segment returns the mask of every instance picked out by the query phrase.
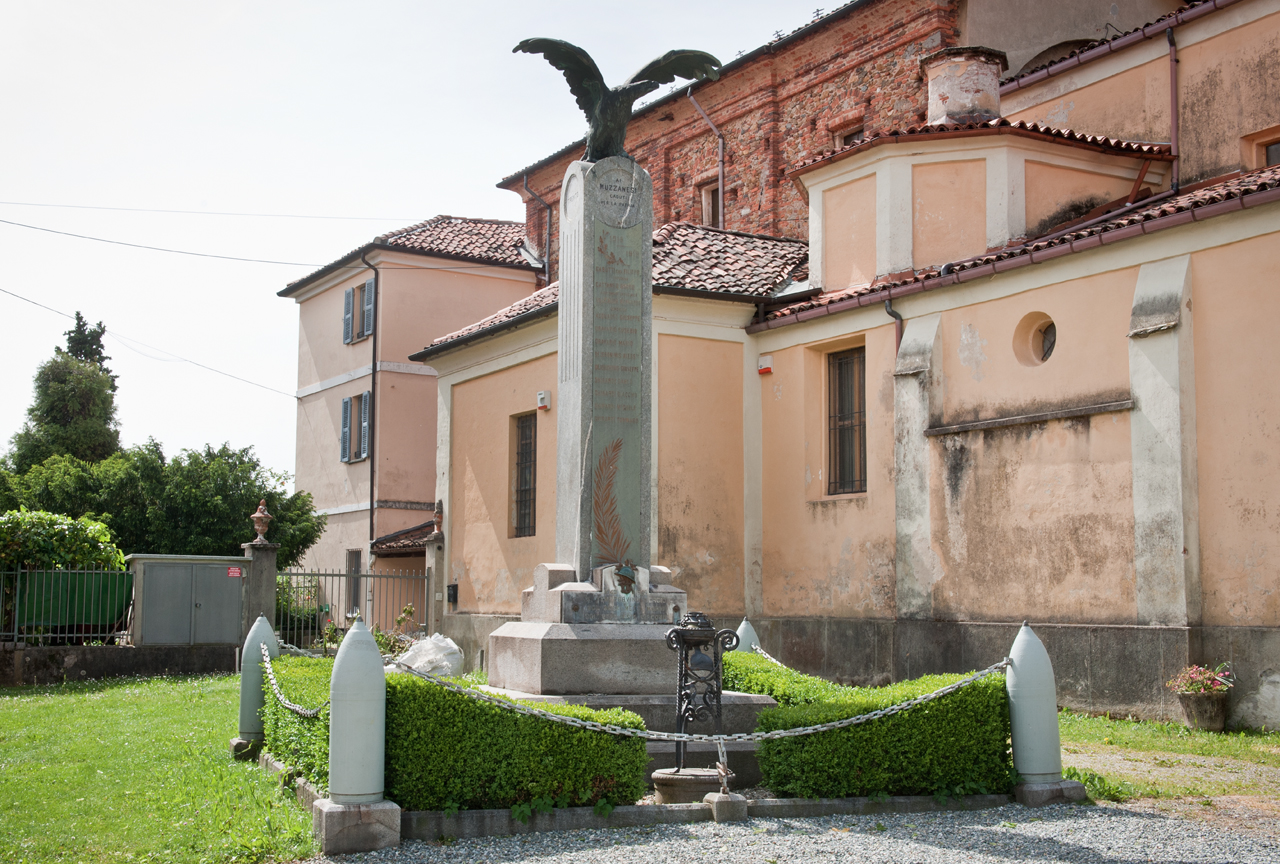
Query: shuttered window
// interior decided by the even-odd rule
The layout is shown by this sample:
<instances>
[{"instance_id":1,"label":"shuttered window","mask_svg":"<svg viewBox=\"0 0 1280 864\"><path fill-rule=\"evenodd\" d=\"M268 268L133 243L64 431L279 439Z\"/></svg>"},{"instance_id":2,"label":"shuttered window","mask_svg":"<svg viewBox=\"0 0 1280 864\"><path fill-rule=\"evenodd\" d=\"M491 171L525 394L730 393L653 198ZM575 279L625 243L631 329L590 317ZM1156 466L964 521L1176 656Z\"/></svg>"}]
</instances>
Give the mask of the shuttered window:
<instances>
[{"instance_id":1,"label":"shuttered window","mask_svg":"<svg viewBox=\"0 0 1280 864\"><path fill-rule=\"evenodd\" d=\"M367 336L373 334L374 322L375 283L373 279L368 279L365 284L363 290L363 300L362 304L363 310L361 332L360 336Z\"/></svg>"},{"instance_id":2,"label":"shuttered window","mask_svg":"<svg viewBox=\"0 0 1280 864\"><path fill-rule=\"evenodd\" d=\"M340 451L340 461L345 462L350 462L350 454L352 406L352 399L348 397L342 399L341 418Z\"/></svg>"},{"instance_id":3,"label":"shuttered window","mask_svg":"<svg viewBox=\"0 0 1280 864\"><path fill-rule=\"evenodd\" d=\"M515 513L514 536L519 537L534 536L536 524L536 427L537 415L532 413L516 417L515 480Z\"/></svg>"},{"instance_id":4,"label":"shuttered window","mask_svg":"<svg viewBox=\"0 0 1280 864\"><path fill-rule=\"evenodd\" d=\"M364 391L360 399L360 425L359 458L363 459L368 457L369 447L369 434L371 399L371 391Z\"/></svg>"},{"instance_id":5,"label":"shuttered window","mask_svg":"<svg viewBox=\"0 0 1280 864\"><path fill-rule=\"evenodd\" d=\"M828 495L865 492L867 487L866 462L865 348L860 347L849 351L829 355L828 377L829 381L829 442Z\"/></svg>"},{"instance_id":6,"label":"shuttered window","mask_svg":"<svg viewBox=\"0 0 1280 864\"><path fill-rule=\"evenodd\" d=\"M344 344L349 344L353 341L354 335L353 331L354 317L354 288L347 288L344 294L343 340Z\"/></svg>"}]
</instances>

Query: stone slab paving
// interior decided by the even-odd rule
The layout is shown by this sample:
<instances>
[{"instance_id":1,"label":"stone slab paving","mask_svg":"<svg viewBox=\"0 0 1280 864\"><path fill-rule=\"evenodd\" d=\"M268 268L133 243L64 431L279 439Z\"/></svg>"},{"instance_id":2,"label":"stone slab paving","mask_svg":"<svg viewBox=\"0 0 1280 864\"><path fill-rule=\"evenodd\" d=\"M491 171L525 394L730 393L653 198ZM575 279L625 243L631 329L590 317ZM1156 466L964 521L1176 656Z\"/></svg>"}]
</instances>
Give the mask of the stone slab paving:
<instances>
[{"instance_id":1,"label":"stone slab paving","mask_svg":"<svg viewBox=\"0 0 1280 864\"><path fill-rule=\"evenodd\" d=\"M990 810L798 819L753 819L744 823L683 825L556 832L444 842L407 841L399 848L360 855L312 859L310 864L391 864L433 864L531 862L542 864L613 864L715 862L719 864L814 864L818 862L861 862L881 864L940 864L958 861L1009 864L1016 862L1062 862L1211 864L1280 864L1280 828L1265 832L1226 832L1204 822L1126 806L1052 806L1034 810L1011 805Z\"/></svg>"}]
</instances>

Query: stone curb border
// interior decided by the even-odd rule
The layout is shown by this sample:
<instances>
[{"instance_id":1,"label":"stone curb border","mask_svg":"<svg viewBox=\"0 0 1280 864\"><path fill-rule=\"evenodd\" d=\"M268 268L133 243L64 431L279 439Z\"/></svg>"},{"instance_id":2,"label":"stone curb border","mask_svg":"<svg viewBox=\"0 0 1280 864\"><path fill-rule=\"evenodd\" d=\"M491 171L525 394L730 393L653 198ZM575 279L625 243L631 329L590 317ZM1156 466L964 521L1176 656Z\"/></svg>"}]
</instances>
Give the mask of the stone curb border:
<instances>
[{"instance_id":1,"label":"stone curb border","mask_svg":"<svg viewBox=\"0 0 1280 864\"><path fill-rule=\"evenodd\" d=\"M664 824L688 824L713 821L712 805L705 803L630 805L615 807L607 818L597 815L592 807L555 808L551 813L533 813L526 824L513 819L510 809L467 810L448 816L442 811L401 811L401 839L438 840L444 838L459 839L555 831L639 827ZM748 818L802 818L838 815L865 815L989 809L1014 803L1014 795L989 794L949 798L942 804L932 796L896 796L874 800L864 797L825 799L756 799L747 802ZM283 775L284 784L293 783L298 802L310 811L321 797L309 783L264 751L259 757L259 765L274 774Z\"/></svg>"},{"instance_id":2,"label":"stone curb border","mask_svg":"<svg viewBox=\"0 0 1280 864\"><path fill-rule=\"evenodd\" d=\"M470 810L447 816L441 811L406 811L402 813L401 836L406 839L437 840L447 837L457 839L569 830L637 827L664 824L688 824L713 820L712 807L705 803L662 805L631 805L615 807L607 818L597 816L592 807L556 808L550 814L534 813L525 825L513 819L509 810ZM932 796L894 796L884 800L872 800L866 797L830 799L759 799L747 801L748 818L800 818L836 815L863 815L987 809L1014 803L1013 795L971 795L958 799L950 798L942 805Z\"/></svg>"}]
</instances>

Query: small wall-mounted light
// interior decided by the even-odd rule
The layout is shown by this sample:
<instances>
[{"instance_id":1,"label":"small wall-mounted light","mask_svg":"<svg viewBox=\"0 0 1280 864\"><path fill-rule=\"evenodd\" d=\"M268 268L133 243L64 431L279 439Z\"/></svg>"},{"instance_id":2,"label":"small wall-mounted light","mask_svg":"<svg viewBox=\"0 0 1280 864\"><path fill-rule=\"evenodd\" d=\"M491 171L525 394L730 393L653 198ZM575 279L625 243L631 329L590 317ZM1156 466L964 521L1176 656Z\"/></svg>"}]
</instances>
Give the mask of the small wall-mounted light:
<instances>
[{"instance_id":1,"label":"small wall-mounted light","mask_svg":"<svg viewBox=\"0 0 1280 864\"><path fill-rule=\"evenodd\" d=\"M549 410L550 408L551 396L550 391L538 391L537 396L537 410Z\"/></svg>"},{"instance_id":2,"label":"small wall-mounted light","mask_svg":"<svg viewBox=\"0 0 1280 864\"><path fill-rule=\"evenodd\" d=\"M772 355L760 355L758 358L758 372L760 375L771 374L773 370L773 362Z\"/></svg>"}]
</instances>

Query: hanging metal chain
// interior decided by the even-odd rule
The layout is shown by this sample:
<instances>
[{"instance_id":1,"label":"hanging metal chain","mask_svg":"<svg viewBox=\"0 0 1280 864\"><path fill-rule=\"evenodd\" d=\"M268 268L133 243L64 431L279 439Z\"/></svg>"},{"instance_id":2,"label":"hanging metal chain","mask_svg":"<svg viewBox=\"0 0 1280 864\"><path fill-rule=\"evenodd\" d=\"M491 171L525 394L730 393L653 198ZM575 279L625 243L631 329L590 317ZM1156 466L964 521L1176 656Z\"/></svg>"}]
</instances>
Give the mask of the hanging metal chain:
<instances>
[{"instance_id":1,"label":"hanging metal chain","mask_svg":"<svg viewBox=\"0 0 1280 864\"><path fill-rule=\"evenodd\" d=\"M896 714L950 694L982 678L1000 671L1011 665L1011 659L1005 659L983 670L928 694L863 715L811 726L760 733L740 733L725 735L711 735L687 733L667 733L609 725L556 714L499 698L414 669L396 660L393 664L403 671L477 701L485 702L516 713L537 717L570 726L614 735L660 741L679 741L712 743L721 746L725 743L750 742L795 737L849 727Z\"/></svg>"},{"instance_id":2,"label":"hanging metal chain","mask_svg":"<svg viewBox=\"0 0 1280 864\"><path fill-rule=\"evenodd\" d=\"M758 644L753 644L752 649L761 656L775 664L784 668L788 668L786 666L769 654Z\"/></svg>"},{"instance_id":3,"label":"hanging metal chain","mask_svg":"<svg viewBox=\"0 0 1280 864\"><path fill-rule=\"evenodd\" d=\"M326 706L330 705L330 700L327 700L315 709L307 709L289 701L283 694L277 682L266 643L260 643L261 650L264 667L273 692L276 698L282 706L294 713L307 718L316 718Z\"/></svg>"}]
</instances>

